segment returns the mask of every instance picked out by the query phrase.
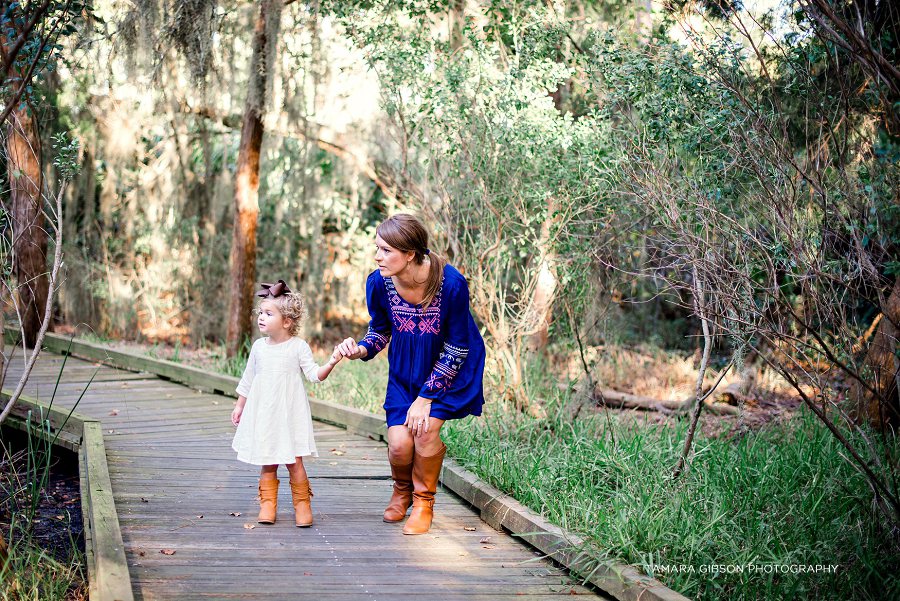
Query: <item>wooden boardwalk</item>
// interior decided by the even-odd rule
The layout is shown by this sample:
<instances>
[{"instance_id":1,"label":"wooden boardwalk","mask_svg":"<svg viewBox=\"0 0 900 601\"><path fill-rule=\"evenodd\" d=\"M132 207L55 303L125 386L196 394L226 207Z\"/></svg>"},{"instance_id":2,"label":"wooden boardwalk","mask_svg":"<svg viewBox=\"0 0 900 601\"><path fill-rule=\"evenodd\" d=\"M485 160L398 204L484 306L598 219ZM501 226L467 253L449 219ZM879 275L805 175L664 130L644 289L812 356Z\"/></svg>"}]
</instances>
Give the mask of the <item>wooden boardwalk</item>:
<instances>
[{"instance_id":1,"label":"wooden boardwalk","mask_svg":"<svg viewBox=\"0 0 900 601\"><path fill-rule=\"evenodd\" d=\"M435 522L427 535L403 536L401 524L383 524L380 515L391 492L385 445L325 423L314 422L319 458L305 462L313 491L314 527L301 529L294 527L286 469L280 470L278 521L270 526L255 524L257 468L238 462L230 446L234 430L229 420L234 398L202 393L149 374L124 371L69 357L53 405L71 408L95 371L96 376L77 408L78 413L102 420L111 480L136 599L151 601L210 599L301 599L387 601L408 593L415 598L469 601L534 600L574 594L601 600L606 598L571 582L565 573L513 537L489 528L469 506L446 490L438 491ZM64 358L43 352L24 393L48 403ZM23 364L19 350L7 376L7 388L17 381Z\"/></svg>"}]
</instances>

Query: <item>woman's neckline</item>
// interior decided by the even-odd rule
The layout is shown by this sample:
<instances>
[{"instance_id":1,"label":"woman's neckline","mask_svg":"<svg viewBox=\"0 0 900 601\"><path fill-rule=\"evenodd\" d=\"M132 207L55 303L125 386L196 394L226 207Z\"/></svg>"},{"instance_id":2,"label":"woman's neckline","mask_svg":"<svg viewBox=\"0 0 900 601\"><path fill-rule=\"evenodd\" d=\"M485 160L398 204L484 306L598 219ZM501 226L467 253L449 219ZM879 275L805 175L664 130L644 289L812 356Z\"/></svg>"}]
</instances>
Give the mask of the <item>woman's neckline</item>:
<instances>
[{"instance_id":1,"label":"woman's neckline","mask_svg":"<svg viewBox=\"0 0 900 601\"><path fill-rule=\"evenodd\" d=\"M391 281L391 286L394 292L398 297L402 301L408 305L415 307L420 307L422 303L414 303L408 300L401 295L397 286L397 283L394 281L392 276L388 276L387 279ZM423 297L424 295L424 283L422 286Z\"/></svg>"},{"instance_id":2,"label":"woman's neckline","mask_svg":"<svg viewBox=\"0 0 900 601\"><path fill-rule=\"evenodd\" d=\"M384 278L387 282L390 282L390 287L395 295L403 302L410 307L421 308L423 302L413 303L409 301L401 295L393 278L393 276L388 276ZM440 289L443 285L445 277L445 273L443 271L441 275L441 280L438 293L440 293ZM444 271L446 271L447 265L444 266ZM423 285L423 294L424 292L424 283Z\"/></svg>"}]
</instances>

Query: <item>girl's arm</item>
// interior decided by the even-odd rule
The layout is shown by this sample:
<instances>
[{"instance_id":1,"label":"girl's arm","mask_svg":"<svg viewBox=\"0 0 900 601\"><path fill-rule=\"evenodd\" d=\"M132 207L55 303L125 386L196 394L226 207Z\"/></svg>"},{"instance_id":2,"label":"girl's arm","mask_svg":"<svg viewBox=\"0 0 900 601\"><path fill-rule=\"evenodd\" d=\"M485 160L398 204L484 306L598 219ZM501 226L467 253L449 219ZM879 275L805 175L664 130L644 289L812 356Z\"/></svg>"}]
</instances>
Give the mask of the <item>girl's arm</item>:
<instances>
[{"instance_id":1,"label":"girl's arm","mask_svg":"<svg viewBox=\"0 0 900 601\"><path fill-rule=\"evenodd\" d=\"M236 388L236 393L245 397L248 395L254 378L256 374L257 343L254 343L251 349L243 374Z\"/></svg>"},{"instance_id":2,"label":"girl's arm","mask_svg":"<svg viewBox=\"0 0 900 601\"><path fill-rule=\"evenodd\" d=\"M317 375L319 381L324 381L328 376L336 364L340 362L343 356L338 346L335 346L330 360L323 366L318 368ZM354 339L347 339L352 341Z\"/></svg>"},{"instance_id":3,"label":"girl's arm","mask_svg":"<svg viewBox=\"0 0 900 601\"><path fill-rule=\"evenodd\" d=\"M306 378L311 382L319 382L326 379L334 367L344 356L335 345L332 356L326 364L320 367L316 363L309 346L304 340L299 351L299 364Z\"/></svg>"},{"instance_id":4,"label":"girl's arm","mask_svg":"<svg viewBox=\"0 0 900 601\"><path fill-rule=\"evenodd\" d=\"M247 399L244 395L239 395L237 400L236 405L232 412L231 417L232 424L236 426L239 424L242 413Z\"/></svg>"}]
</instances>

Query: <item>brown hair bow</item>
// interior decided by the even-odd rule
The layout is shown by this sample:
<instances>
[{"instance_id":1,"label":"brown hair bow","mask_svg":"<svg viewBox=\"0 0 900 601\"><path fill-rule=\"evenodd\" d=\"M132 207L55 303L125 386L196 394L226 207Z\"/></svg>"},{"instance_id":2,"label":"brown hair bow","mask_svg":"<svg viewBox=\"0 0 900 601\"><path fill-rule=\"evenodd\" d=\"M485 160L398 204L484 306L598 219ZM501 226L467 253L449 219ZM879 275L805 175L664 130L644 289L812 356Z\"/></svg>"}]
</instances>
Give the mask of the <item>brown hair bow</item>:
<instances>
[{"instance_id":1,"label":"brown hair bow","mask_svg":"<svg viewBox=\"0 0 900 601\"><path fill-rule=\"evenodd\" d=\"M291 291L287 285L283 280L278 280L278 283L275 284L261 283L262 288L254 294L259 297L268 298L268 297L277 298L286 294L291 293Z\"/></svg>"}]
</instances>

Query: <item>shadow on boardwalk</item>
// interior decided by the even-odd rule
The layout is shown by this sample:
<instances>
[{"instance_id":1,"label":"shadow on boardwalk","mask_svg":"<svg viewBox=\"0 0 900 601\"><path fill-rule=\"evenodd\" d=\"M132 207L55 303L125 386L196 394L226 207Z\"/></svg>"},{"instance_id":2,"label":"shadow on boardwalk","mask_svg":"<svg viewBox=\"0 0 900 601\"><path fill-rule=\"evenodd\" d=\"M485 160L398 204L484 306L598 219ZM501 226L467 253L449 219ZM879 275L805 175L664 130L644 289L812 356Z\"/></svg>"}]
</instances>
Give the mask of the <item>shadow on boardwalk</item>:
<instances>
[{"instance_id":1,"label":"shadow on boardwalk","mask_svg":"<svg viewBox=\"0 0 900 601\"><path fill-rule=\"evenodd\" d=\"M54 404L71 407L95 371L100 369L77 411L102 420L113 489L136 599L154 600L231 599L335 599L385 601L405 594L439 600L545 599L552 596L577 594L599 599L605 598L571 582L564 572L509 535L490 529L466 504L447 491L439 490L434 525L426 536L402 536L402 524L384 524L380 515L391 492L385 445L330 425L314 421L316 440L321 457L305 462L313 490L313 528L295 528L286 471L282 469L277 523L269 526L255 524L257 469L237 461L230 445L234 430L230 422L233 398L199 392L148 374L128 372L69 357ZM48 402L63 358L43 352L24 393ZM21 358L10 367L9 382L19 378Z\"/></svg>"}]
</instances>

